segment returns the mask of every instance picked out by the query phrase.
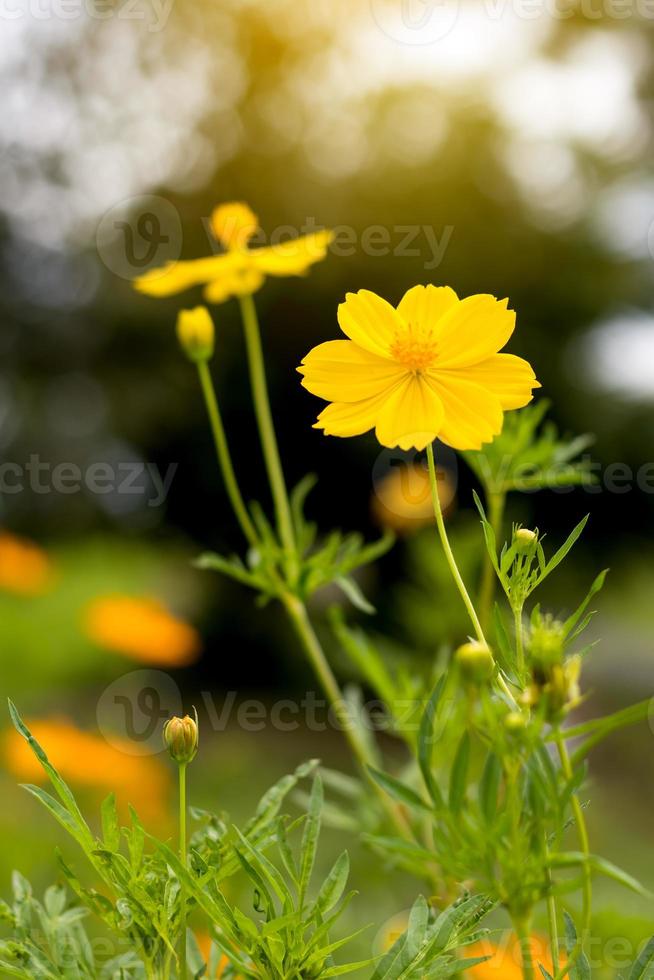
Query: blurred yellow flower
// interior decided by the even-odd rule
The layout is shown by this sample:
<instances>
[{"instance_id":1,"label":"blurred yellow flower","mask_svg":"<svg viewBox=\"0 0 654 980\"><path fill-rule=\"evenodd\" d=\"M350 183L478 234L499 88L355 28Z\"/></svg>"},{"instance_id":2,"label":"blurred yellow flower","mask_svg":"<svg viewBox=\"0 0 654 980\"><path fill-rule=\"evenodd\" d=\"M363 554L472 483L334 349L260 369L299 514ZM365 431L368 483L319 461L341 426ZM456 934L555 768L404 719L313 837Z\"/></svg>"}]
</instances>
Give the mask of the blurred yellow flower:
<instances>
[{"instance_id":1,"label":"blurred yellow flower","mask_svg":"<svg viewBox=\"0 0 654 980\"><path fill-rule=\"evenodd\" d=\"M54 579L54 567L48 555L34 543L26 539L18 537L5 531L0 531L0 589L19 594L32 596L42 594L49 589Z\"/></svg>"},{"instance_id":2,"label":"blurred yellow flower","mask_svg":"<svg viewBox=\"0 0 654 980\"><path fill-rule=\"evenodd\" d=\"M167 767L156 756L134 756L131 743L127 740L114 739L111 745L103 737L80 729L67 718L52 718L34 721L29 727L36 740L43 746L50 760L65 779L75 786L99 791L103 794L114 791L123 808L130 802L145 820L165 819L170 776ZM13 729L5 733L3 753L8 770L21 780L41 783L47 778L26 741Z\"/></svg>"},{"instance_id":3,"label":"blurred yellow flower","mask_svg":"<svg viewBox=\"0 0 654 980\"><path fill-rule=\"evenodd\" d=\"M163 267L150 270L134 281L135 288L141 292L156 297L172 295L197 285L205 285L204 296L209 303L221 303L233 296L244 296L256 292L268 276L281 277L306 274L312 265L324 258L334 234L327 229L265 247L250 249L250 242L259 228L257 216L244 203L236 202L219 206L212 213L210 224L213 233L225 250L221 254L190 261L169 262Z\"/></svg>"},{"instance_id":4,"label":"blurred yellow flower","mask_svg":"<svg viewBox=\"0 0 654 980\"><path fill-rule=\"evenodd\" d=\"M398 465L391 470L381 481L375 484L371 500L371 510L373 518L377 524L401 534L409 534L435 521L428 470L420 461L403 462L398 460ZM455 492L454 485L447 471L437 467L437 484L442 511L446 513L453 503Z\"/></svg>"},{"instance_id":5,"label":"blurred yellow flower","mask_svg":"<svg viewBox=\"0 0 654 980\"><path fill-rule=\"evenodd\" d=\"M418 285L407 291L396 309L376 294L366 290L348 294L338 310L338 322L348 339L329 341L311 350L298 369L308 391L331 402L320 414L314 427L323 429L325 434L346 437L362 434L374 428L378 442L387 447L423 449L437 438L458 450L478 449L501 432L504 411L527 405L539 384L529 363L515 355L499 353L514 332L516 314L508 308L508 302L483 293L460 300L452 288Z\"/></svg>"},{"instance_id":6,"label":"blurred yellow flower","mask_svg":"<svg viewBox=\"0 0 654 980\"><path fill-rule=\"evenodd\" d=\"M506 936L507 941L497 945L485 940L462 949L462 955L466 958L490 956L488 960L466 971L467 980L523 980L521 952L514 933ZM531 935L531 951L537 974L541 974L537 964L542 964L549 973L553 973L551 955L546 937Z\"/></svg>"},{"instance_id":7,"label":"blurred yellow flower","mask_svg":"<svg viewBox=\"0 0 654 980\"><path fill-rule=\"evenodd\" d=\"M186 665L196 660L201 648L200 636L192 626L173 616L157 598L114 595L95 598L86 608L84 623L86 633L97 645L145 663L173 667Z\"/></svg>"}]
</instances>

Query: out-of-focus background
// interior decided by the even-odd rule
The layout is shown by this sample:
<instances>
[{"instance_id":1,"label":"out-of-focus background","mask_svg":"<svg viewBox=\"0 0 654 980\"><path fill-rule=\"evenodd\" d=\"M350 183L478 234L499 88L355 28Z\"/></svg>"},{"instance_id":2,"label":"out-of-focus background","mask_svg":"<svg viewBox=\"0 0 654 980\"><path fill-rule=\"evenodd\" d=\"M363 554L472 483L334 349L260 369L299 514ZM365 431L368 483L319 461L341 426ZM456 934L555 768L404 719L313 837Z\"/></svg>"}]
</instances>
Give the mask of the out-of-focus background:
<instances>
[{"instance_id":1,"label":"out-of-focus background","mask_svg":"<svg viewBox=\"0 0 654 980\"><path fill-rule=\"evenodd\" d=\"M314 343L337 337L336 307L348 289L371 288L395 303L410 285L429 282L510 297L519 325L510 349L533 362L557 424L568 433L595 433L596 487L513 498L509 517L539 526L556 542L587 512L593 514L583 541L545 596L555 612L575 605L600 567L612 567L593 632L603 637L584 674L591 707L612 709L648 695L653 683L654 337L653 7L644 0L439 0L202 0L5 0L0 11L0 143L0 689L18 704L90 808L112 784L164 833L172 778L160 754L127 755L128 728L115 732L116 704L141 682L124 674L155 669L145 689L201 709L206 737L194 780L201 803L243 815L268 784L310 754L347 769L349 761L338 733L290 732L243 723L236 710L243 700L301 696L315 686L276 607L256 609L247 591L190 566L198 551L241 547L216 468L194 371L178 350L173 330L177 309L200 301L200 291L163 301L137 295L129 280L154 264L212 253L207 220L215 203L249 201L270 241L328 226L338 233L329 255L307 278L268 281L257 297L276 421L290 484L312 470L321 477L308 509L323 528L363 529L371 539L403 506L380 507L383 481L400 458L381 451L374 439L329 440L311 428L319 403L301 388L295 366ZM432 529L415 526L361 583L381 613L366 624L427 665L445 634L465 630L433 569L437 546ZM654 886L651 828L654 743L645 724L595 752L589 818L598 850ZM2 893L16 864L41 885L56 875L51 849L61 835L16 784L36 777L4 718L0 720L2 758L0 827L9 846L0 855ZM237 305L216 307L217 351L213 368L244 494L269 504L249 399ZM351 921L379 925L413 899L413 885L354 847L354 880L364 893ZM638 939L654 925L652 904L600 886L597 933ZM451 454L446 459L456 496L449 523L460 548L470 548L472 473ZM220 713L231 690L235 704L218 723L206 706Z\"/></svg>"}]
</instances>

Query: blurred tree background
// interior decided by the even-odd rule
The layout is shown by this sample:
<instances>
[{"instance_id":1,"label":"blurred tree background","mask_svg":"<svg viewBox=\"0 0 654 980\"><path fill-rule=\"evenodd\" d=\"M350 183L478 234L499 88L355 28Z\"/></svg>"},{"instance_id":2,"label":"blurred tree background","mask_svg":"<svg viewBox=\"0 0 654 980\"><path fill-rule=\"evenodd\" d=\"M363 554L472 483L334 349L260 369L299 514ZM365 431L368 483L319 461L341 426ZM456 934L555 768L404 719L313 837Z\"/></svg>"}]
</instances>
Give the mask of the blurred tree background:
<instances>
[{"instance_id":1,"label":"blurred tree background","mask_svg":"<svg viewBox=\"0 0 654 980\"><path fill-rule=\"evenodd\" d=\"M569 572L550 587L553 608L569 608L600 565L613 567L595 629L605 637L588 678L594 697L616 706L651 688L654 675L652 632L654 485L654 173L651 166L654 30L645 4L445 1L437 5L386 0L177 0L106 4L99 0L40 7L26 0L4 18L0 52L3 110L0 120L0 445L4 476L0 518L5 531L36 540L50 554L58 586L48 597L0 595L3 688L36 716L66 713L84 728L96 726L95 705L105 683L130 667L113 644L84 639L84 605L100 594L153 594L200 632L203 653L188 667L155 651L144 662L170 668L188 699L201 691L301 691L313 685L275 608L254 612L249 593L191 569L190 560L201 549L229 550L241 546L219 478L194 372L178 351L173 328L177 309L200 302L200 291L158 302L134 293L131 283L154 241L153 266L170 255L192 258L210 254L207 217L219 201L246 200L258 213L267 241L327 225L338 233L330 255L304 279L269 281L257 296L276 420L290 485L312 470L321 477L309 509L322 526L378 532L371 502L390 463L372 436L350 441L326 438L311 428L319 403L301 388L294 368L313 344L337 337L336 308L348 289L371 288L395 303L413 283L448 283L462 295L481 291L509 297L519 321L510 349L532 361L562 431L596 433L597 487L513 499L509 517L538 525L557 541L589 510L593 518ZM416 576L437 544L430 528L406 539L383 561L365 589L382 611L373 624L424 659L432 656L430 624L438 620L438 594L422 599L396 580ZM217 350L213 368L244 494L268 502L247 385L237 305L216 307ZM653 802L650 730L639 730L598 751L598 834L620 832L619 816L601 802L625 791L644 834ZM54 467L150 463L133 492L45 492L23 470L33 458ZM216 781L237 808L247 792L241 772L265 736L231 734L229 759L215 747ZM467 548L472 473L448 455L458 503L451 516L453 531ZM13 791L14 773L2 779L13 805L0 818L12 834L31 808ZM306 741L279 735L279 771L308 754ZM152 469L173 476L169 491L158 504ZM623 865L634 861L635 841L623 839ZM330 760L348 764L335 738ZM170 240L157 247L157 226Z\"/></svg>"}]
</instances>

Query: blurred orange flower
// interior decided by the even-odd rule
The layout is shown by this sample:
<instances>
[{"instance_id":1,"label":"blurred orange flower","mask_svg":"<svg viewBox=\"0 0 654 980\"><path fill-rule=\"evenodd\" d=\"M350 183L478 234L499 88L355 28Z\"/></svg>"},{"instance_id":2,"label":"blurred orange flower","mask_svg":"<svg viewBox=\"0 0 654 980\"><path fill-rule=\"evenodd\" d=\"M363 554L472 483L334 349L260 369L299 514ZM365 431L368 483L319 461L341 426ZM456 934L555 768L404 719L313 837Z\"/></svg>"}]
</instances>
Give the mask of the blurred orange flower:
<instances>
[{"instance_id":1,"label":"blurred orange flower","mask_svg":"<svg viewBox=\"0 0 654 980\"><path fill-rule=\"evenodd\" d=\"M48 757L64 778L75 786L101 791L103 795L113 790L120 804L131 803L144 820L161 820L166 811L170 776L167 768L160 759L150 756L134 756L129 740L114 739L112 745L101 736L80 729L67 718L54 718L35 721L27 725L36 739L44 748ZM47 780L43 770L23 737L11 729L4 737L3 754L8 770L21 780L39 783Z\"/></svg>"},{"instance_id":2,"label":"blurred orange flower","mask_svg":"<svg viewBox=\"0 0 654 980\"><path fill-rule=\"evenodd\" d=\"M200 635L191 625L176 617L156 598L115 595L96 598L87 606L84 623L86 633L99 646L146 663L173 667L186 665L196 660L201 648Z\"/></svg>"},{"instance_id":3,"label":"blurred orange flower","mask_svg":"<svg viewBox=\"0 0 654 980\"><path fill-rule=\"evenodd\" d=\"M142 293L156 297L172 295L197 285L205 285L204 296L209 303L221 303L233 296L245 296L256 292L268 276L284 277L306 274L311 266L324 258L333 236L332 231L322 230L267 246L253 249L249 244L259 228L258 218L245 203L234 202L215 207L210 220L211 231L225 250L220 254L195 260L171 262L160 268L152 269L134 281L135 288Z\"/></svg>"},{"instance_id":4,"label":"blurred orange flower","mask_svg":"<svg viewBox=\"0 0 654 980\"><path fill-rule=\"evenodd\" d=\"M208 962L211 950L211 937L206 933L197 933L196 938L197 942L205 962ZM222 955L214 978L210 980L218 980L222 977L225 969L229 964L228 956Z\"/></svg>"},{"instance_id":5,"label":"blurred orange flower","mask_svg":"<svg viewBox=\"0 0 654 980\"><path fill-rule=\"evenodd\" d=\"M507 934L503 943L496 945L487 940L466 947L463 953L466 958L490 956L488 960L466 971L467 980L522 980L523 974L521 967L521 952L515 934ZM547 939L538 935L531 935L531 951L537 974L541 974L537 964L542 964L549 973L553 973L551 956Z\"/></svg>"},{"instance_id":6,"label":"blurred orange flower","mask_svg":"<svg viewBox=\"0 0 654 980\"><path fill-rule=\"evenodd\" d=\"M375 485L371 501L372 515L377 524L390 529L400 534L408 534L435 521L428 470L423 464L417 461L400 463ZM451 507L455 494L454 483L445 469L437 468L438 489L441 506L445 513Z\"/></svg>"},{"instance_id":7,"label":"blurred orange flower","mask_svg":"<svg viewBox=\"0 0 654 980\"><path fill-rule=\"evenodd\" d=\"M54 567L46 552L31 541L0 530L0 589L18 594L30 596L44 594L50 587L54 578Z\"/></svg>"}]
</instances>

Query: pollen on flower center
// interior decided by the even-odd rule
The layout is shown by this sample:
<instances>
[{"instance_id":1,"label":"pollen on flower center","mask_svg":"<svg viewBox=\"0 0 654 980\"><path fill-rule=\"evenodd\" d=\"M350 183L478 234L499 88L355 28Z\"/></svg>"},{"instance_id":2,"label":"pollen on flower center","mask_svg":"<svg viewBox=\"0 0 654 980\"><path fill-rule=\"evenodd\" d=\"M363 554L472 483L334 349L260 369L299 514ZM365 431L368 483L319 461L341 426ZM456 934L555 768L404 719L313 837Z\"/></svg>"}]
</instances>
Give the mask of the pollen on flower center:
<instances>
[{"instance_id":1,"label":"pollen on flower center","mask_svg":"<svg viewBox=\"0 0 654 980\"><path fill-rule=\"evenodd\" d=\"M415 374L419 374L431 367L437 358L437 344L431 328L420 328L409 324L405 330L397 333L390 347L390 354L396 361L406 367Z\"/></svg>"}]
</instances>

